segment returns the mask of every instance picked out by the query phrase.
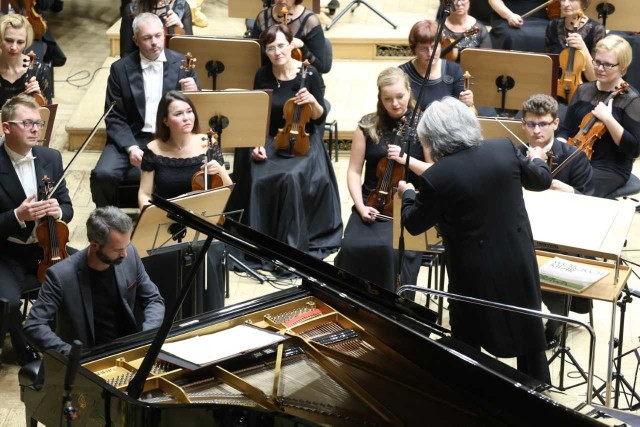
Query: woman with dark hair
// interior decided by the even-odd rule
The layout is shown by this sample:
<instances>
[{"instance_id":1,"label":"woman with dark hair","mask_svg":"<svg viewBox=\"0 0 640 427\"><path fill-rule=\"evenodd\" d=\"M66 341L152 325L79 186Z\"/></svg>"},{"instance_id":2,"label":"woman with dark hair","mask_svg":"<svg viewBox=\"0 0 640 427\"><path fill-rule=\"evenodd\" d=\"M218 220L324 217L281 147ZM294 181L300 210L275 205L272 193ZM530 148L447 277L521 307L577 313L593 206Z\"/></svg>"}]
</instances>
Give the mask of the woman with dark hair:
<instances>
[{"instance_id":1,"label":"woman with dark hair","mask_svg":"<svg viewBox=\"0 0 640 427\"><path fill-rule=\"evenodd\" d=\"M158 14L166 28L180 28L188 35L193 35L193 29L191 9L186 0L135 0L125 6L123 10L120 31L120 58L124 57L129 53L137 49L136 45L133 41L133 31L132 27L133 19L139 14L145 12Z\"/></svg>"},{"instance_id":2,"label":"woman with dark hair","mask_svg":"<svg viewBox=\"0 0 640 427\"><path fill-rule=\"evenodd\" d=\"M592 62L592 53L596 45L606 34L604 26L583 14L579 22L577 19L580 11L584 11L589 5L589 0L562 0L561 4L562 16L551 20L547 26L545 39L545 43L547 52L555 54L559 54L567 47L574 48L582 52L586 58L586 68L584 73L586 80L591 81L595 80L595 71ZM574 28L578 29L574 33Z\"/></svg>"},{"instance_id":3,"label":"woman with dark hair","mask_svg":"<svg viewBox=\"0 0 640 427\"><path fill-rule=\"evenodd\" d=\"M207 136L199 133L199 125L195 108L191 100L181 92L175 91L169 91L162 98L159 104L156 125L156 138L143 148L142 170L138 197L140 209L148 204L154 191L163 198L172 198L192 191L191 184L191 178L196 172L201 171L206 167L208 175L220 174L224 185L230 185L231 181L225 169L220 163L221 159L214 159L205 164L204 158Z\"/></svg>"},{"instance_id":4,"label":"woman with dark hair","mask_svg":"<svg viewBox=\"0 0 640 427\"><path fill-rule=\"evenodd\" d=\"M537 310L541 309L541 295L538 270L531 228L523 199L522 187L535 191L549 189L552 178L546 163L543 148L532 148L529 160L520 153L507 138L482 141L480 123L462 103L449 96L440 101L434 101L425 111L417 127L418 138L434 163L420 177L419 194L415 193L413 184L400 181L398 190L402 196L402 216L407 232L418 235L438 223L445 248L445 261L449 280L448 291L457 294ZM518 369L543 382L550 384L550 376L545 353L546 343L541 318L450 300L449 309L452 337L478 349L482 348L498 357L518 357Z\"/></svg>"},{"instance_id":5,"label":"woman with dark hair","mask_svg":"<svg viewBox=\"0 0 640 427\"><path fill-rule=\"evenodd\" d=\"M35 70L34 74L26 65L30 60L28 56L24 54L24 50L32 44L33 38L32 26L24 16L17 14L8 14L0 17L0 106L4 105L7 100L23 92L29 94L38 93L42 95L47 104L51 104L53 84L50 67L36 60L31 64L31 68Z\"/></svg>"},{"instance_id":6,"label":"woman with dark hair","mask_svg":"<svg viewBox=\"0 0 640 427\"><path fill-rule=\"evenodd\" d=\"M425 76L437 33L437 22L430 20L422 20L413 25L408 38L410 47L415 57L409 61L399 66L409 77L413 95L422 111L433 101L440 99L445 96L454 96L470 107L474 104L472 91L464 89L463 73L459 64L439 58L441 44L438 44L428 83L421 100L417 100Z\"/></svg>"},{"instance_id":7,"label":"woman with dark hair","mask_svg":"<svg viewBox=\"0 0 640 427\"><path fill-rule=\"evenodd\" d=\"M378 93L377 111L362 117L354 134L347 173L347 184L354 203L339 253L336 257L334 264L339 267L380 286L392 292L396 291L396 278L399 267L397 251L393 249L393 222L377 220L379 212L375 207L366 205L368 196L376 187L378 180L376 173L379 162L386 158L402 165L406 164L407 156L394 141L396 134L402 125L403 118L408 120L415 106L407 75L396 66L382 70L377 79ZM410 161L410 182L416 182L419 175L430 166L424 162L425 154L415 137L411 139L409 151L412 157ZM416 284L421 262L421 253L406 251L401 278L402 284Z\"/></svg>"},{"instance_id":8,"label":"woman with dark hair","mask_svg":"<svg viewBox=\"0 0 640 427\"><path fill-rule=\"evenodd\" d=\"M234 191L235 197L247 197L244 201L236 200L232 209L248 207L248 224L255 229L321 259L338 249L342 233L342 226L338 188L329 157L323 145L322 136L317 131L317 124L325 119L322 78L313 66L307 66L305 87L301 87L302 78L301 63L291 58L291 51L293 47L293 34L285 24L278 24L268 28L260 35L260 43L270 59L270 64L262 66L255 74L254 89L272 89L270 120L267 139L264 147L253 148L249 159L238 149L234 165L234 180L239 184ZM284 109L285 103L291 98L297 106L310 106L310 121L305 128L309 138L310 147L306 155L291 157L289 152L276 151L274 140L279 131L285 126Z\"/></svg>"},{"instance_id":9,"label":"woman with dark hair","mask_svg":"<svg viewBox=\"0 0 640 427\"><path fill-rule=\"evenodd\" d=\"M557 136L566 140L577 135L584 115L591 113L606 125L607 131L593 146L593 154L590 161L593 173L594 197L607 197L627 182L631 174L634 161L640 153L640 97L638 91L631 86L624 92L615 97L607 105L603 101L624 82L623 77L627 71L632 59L632 50L628 42L616 35L609 35L598 42L595 48L594 58L592 62L596 76L595 81L584 83L577 88Z\"/></svg>"},{"instance_id":10,"label":"woman with dark hair","mask_svg":"<svg viewBox=\"0 0 640 427\"><path fill-rule=\"evenodd\" d=\"M493 11L490 23L492 28L491 33L493 48L500 49L545 53L545 30L549 21L547 17L547 11L543 8L527 18L522 18L522 15L545 3L545 0L488 0Z\"/></svg>"},{"instance_id":11,"label":"woman with dark hair","mask_svg":"<svg viewBox=\"0 0 640 427\"><path fill-rule=\"evenodd\" d=\"M192 101L183 93L176 91L169 91L161 98L158 108L155 139L143 148L142 168L138 198L140 209L148 205L153 192L164 198L173 198L192 191L191 179L194 174L207 168L207 175L219 174L224 186L232 183L225 169L220 163L221 159L214 159L205 164L206 135L199 133L198 117ZM208 283L205 289L198 289L196 299L199 306L193 314L224 307L224 271L222 263L224 252L224 245L214 244L208 250ZM175 254L167 253L145 258L145 264L155 283L165 292L175 288L174 276L167 274L167 266L174 263Z\"/></svg>"},{"instance_id":12,"label":"woman with dark hair","mask_svg":"<svg viewBox=\"0 0 640 427\"><path fill-rule=\"evenodd\" d=\"M302 0L276 0L273 6L267 8L260 12L256 18L251 33L252 38L259 38L261 33L267 28L275 24L284 22L284 17L282 13L283 8L287 8L289 16L288 21L288 25L294 37L292 42L294 48L301 49L303 57L302 60L308 60L318 72L325 73L329 71L330 63L330 59L326 57L327 53L326 51L325 38L321 23L318 18L313 12L302 5ZM267 64L266 57L262 63Z\"/></svg>"}]
</instances>

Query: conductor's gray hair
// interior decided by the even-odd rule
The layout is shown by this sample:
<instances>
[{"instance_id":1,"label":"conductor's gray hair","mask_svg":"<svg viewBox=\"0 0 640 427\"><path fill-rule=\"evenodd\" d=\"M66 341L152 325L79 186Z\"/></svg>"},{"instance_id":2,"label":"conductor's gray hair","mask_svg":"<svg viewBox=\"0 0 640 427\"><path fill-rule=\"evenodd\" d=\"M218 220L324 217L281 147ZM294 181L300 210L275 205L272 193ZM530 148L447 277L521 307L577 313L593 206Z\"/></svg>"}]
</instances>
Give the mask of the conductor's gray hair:
<instances>
[{"instance_id":1,"label":"conductor's gray hair","mask_svg":"<svg viewBox=\"0 0 640 427\"><path fill-rule=\"evenodd\" d=\"M479 122L470 109L458 99L448 96L439 101L432 102L423 113L417 128L417 133L422 145L429 151L431 159L435 162L447 155L455 153L467 148L480 145L482 141L482 137Z\"/></svg>"}]
</instances>

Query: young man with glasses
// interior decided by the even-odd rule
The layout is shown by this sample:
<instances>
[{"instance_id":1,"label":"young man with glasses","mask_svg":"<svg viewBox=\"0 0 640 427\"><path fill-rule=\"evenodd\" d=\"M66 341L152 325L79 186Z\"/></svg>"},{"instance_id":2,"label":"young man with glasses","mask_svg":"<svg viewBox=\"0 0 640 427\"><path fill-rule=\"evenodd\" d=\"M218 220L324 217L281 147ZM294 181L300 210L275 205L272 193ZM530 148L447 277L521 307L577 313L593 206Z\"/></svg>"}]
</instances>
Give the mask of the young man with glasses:
<instances>
[{"instance_id":1,"label":"young man with glasses","mask_svg":"<svg viewBox=\"0 0 640 427\"><path fill-rule=\"evenodd\" d=\"M557 116L558 102L549 95L535 94L528 98L522 105L523 114L522 125L530 148L542 148L551 164L550 168L552 172L561 164L567 160L577 149L555 138L554 133L560 124ZM594 191L591 183L592 171L590 163L583 151L575 154L573 159L566 163L553 179L551 186L553 190L591 195ZM543 291L542 296L543 301L551 313L563 315L567 315L566 297L562 295ZM549 320L545 327L545 336L548 350L555 347L560 343L561 322ZM590 300L580 298L573 298L571 308L574 311L582 313L589 311L591 304ZM518 148L526 155L529 149L523 145Z\"/></svg>"},{"instance_id":2,"label":"young man with glasses","mask_svg":"<svg viewBox=\"0 0 640 427\"><path fill-rule=\"evenodd\" d=\"M596 44L593 61L596 77L595 81L582 84L577 89L558 133L557 137L566 140L577 135L583 118L590 113L607 127L607 131L593 146L593 154L590 160L593 172L594 197L608 197L629 180L634 160L640 153L640 97L637 90L630 86L624 91L605 104L604 102L612 92L621 87L632 59L632 51L629 43L619 36L609 35Z\"/></svg>"},{"instance_id":3,"label":"young man with glasses","mask_svg":"<svg viewBox=\"0 0 640 427\"><path fill-rule=\"evenodd\" d=\"M73 217L73 210L67 187L63 181L50 198L43 200L43 177L48 176L54 184L62 177L63 167L61 154L56 150L38 145L45 124L41 119L38 105L30 95L19 95L6 102L2 109L2 128L4 135L4 143L0 148L0 275L2 282L0 289L0 297L8 300L10 308L9 330L18 363L22 365L37 358L37 354L28 346L22 333L22 315L20 311L20 298L23 291L35 284L38 265L43 256L43 252L37 241L35 227L39 221L48 216L68 223Z\"/></svg>"}]
</instances>

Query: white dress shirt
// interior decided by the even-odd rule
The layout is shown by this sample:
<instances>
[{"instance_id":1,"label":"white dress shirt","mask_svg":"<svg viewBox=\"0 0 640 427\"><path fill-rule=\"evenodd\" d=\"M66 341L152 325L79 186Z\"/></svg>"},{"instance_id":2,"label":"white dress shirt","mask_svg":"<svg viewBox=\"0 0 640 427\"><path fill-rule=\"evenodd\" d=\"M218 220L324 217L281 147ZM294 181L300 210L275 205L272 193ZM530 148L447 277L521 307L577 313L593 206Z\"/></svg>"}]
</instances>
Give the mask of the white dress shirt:
<instances>
[{"instance_id":1,"label":"white dress shirt","mask_svg":"<svg viewBox=\"0 0 640 427\"><path fill-rule=\"evenodd\" d=\"M11 160L13 166L27 198L35 193L37 198L37 181L34 160L35 158L32 154L32 149L25 157L11 150L5 143L3 146ZM26 244L35 243L36 239L33 233L26 242L21 241L12 237L8 237L8 240L17 243ZM15 208L14 214L21 227L26 229L26 223L18 218Z\"/></svg>"},{"instance_id":2,"label":"white dress shirt","mask_svg":"<svg viewBox=\"0 0 640 427\"><path fill-rule=\"evenodd\" d=\"M162 96L163 82L163 68L166 57L164 49L157 59L153 61L149 60L140 53L142 71L144 83L145 103L145 122L142 131L154 134L155 130L157 111L159 102Z\"/></svg>"}]
</instances>

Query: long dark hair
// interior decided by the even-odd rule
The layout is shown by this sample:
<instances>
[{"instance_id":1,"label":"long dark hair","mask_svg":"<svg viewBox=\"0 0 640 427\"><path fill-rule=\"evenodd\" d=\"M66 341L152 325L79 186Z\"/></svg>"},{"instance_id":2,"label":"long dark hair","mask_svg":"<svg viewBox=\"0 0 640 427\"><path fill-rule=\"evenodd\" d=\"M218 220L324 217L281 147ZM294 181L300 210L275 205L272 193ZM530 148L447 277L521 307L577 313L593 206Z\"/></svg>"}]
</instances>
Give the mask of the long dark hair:
<instances>
[{"instance_id":1,"label":"long dark hair","mask_svg":"<svg viewBox=\"0 0 640 427\"><path fill-rule=\"evenodd\" d=\"M199 133L200 130L199 125L198 116L194 105L191 99L181 92L177 91L168 91L161 99L158 106L156 121L156 125L155 138L164 142L168 141L171 135L169 127L164 123L164 119L167 117L170 104L175 101L181 101L185 102L190 106L194 113L195 118L192 133Z\"/></svg>"}]
</instances>

